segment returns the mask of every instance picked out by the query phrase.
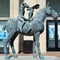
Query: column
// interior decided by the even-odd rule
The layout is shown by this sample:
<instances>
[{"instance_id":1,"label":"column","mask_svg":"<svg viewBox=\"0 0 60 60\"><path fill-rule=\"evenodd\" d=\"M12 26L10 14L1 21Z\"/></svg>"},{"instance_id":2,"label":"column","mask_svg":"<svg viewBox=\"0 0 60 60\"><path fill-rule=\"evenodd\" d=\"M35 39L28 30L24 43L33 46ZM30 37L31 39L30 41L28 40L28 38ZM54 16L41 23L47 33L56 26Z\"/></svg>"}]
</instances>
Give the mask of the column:
<instances>
[{"instance_id":1,"label":"column","mask_svg":"<svg viewBox=\"0 0 60 60\"><path fill-rule=\"evenodd\" d=\"M10 18L13 18L14 16L14 0L10 0Z\"/></svg>"},{"instance_id":2,"label":"column","mask_svg":"<svg viewBox=\"0 0 60 60\"><path fill-rule=\"evenodd\" d=\"M10 18L17 18L19 10L19 0L10 0ZM19 51L19 35L18 35L15 40L14 43L14 45L16 53L20 52ZM10 48L10 52L11 54L11 50Z\"/></svg>"}]
</instances>

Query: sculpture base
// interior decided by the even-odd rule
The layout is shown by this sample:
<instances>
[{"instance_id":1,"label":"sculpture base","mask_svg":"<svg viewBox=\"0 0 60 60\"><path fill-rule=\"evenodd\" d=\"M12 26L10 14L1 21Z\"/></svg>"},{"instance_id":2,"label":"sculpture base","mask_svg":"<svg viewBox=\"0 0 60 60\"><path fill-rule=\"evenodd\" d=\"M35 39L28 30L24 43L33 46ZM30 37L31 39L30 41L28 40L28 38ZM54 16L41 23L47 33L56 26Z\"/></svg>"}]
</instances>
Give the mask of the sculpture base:
<instances>
[{"instance_id":1,"label":"sculpture base","mask_svg":"<svg viewBox=\"0 0 60 60\"><path fill-rule=\"evenodd\" d=\"M18 56L18 58L11 57L10 60L28 60L26 59L31 60L39 60L39 58L40 57L34 58L32 57L34 56ZM58 60L60 59L54 56L45 56L44 55L45 59L40 59L41 60ZM5 57L4 56L0 56L0 60L5 60Z\"/></svg>"}]
</instances>

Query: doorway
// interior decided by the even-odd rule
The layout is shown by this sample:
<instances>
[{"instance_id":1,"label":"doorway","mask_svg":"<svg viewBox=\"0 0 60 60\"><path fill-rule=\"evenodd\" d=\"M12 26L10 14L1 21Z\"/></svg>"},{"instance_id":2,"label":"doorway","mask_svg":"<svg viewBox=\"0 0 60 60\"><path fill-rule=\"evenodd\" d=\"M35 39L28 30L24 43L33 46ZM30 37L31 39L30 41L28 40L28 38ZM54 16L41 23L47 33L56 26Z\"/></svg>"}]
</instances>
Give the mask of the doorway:
<instances>
[{"instance_id":1,"label":"doorway","mask_svg":"<svg viewBox=\"0 0 60 60\"><path fill-rule=\"evenodd\" d=\"M46 26L46 32L47 44L47 51L60 51L60 20L47 20L46 23L47 23Z\"/></svg>"}]
</instances>

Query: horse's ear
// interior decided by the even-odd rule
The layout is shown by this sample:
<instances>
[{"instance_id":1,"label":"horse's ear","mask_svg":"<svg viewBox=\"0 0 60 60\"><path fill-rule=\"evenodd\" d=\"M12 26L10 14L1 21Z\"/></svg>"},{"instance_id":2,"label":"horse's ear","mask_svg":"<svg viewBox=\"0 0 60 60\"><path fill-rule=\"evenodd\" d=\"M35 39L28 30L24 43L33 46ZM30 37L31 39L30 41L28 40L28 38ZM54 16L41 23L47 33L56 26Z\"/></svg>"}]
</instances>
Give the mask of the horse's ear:
<instances>
[{"instance_id":1,"label":"horse's ear","mask_svg":"<svg viewBox=\"0 0 60 60\"><path fill-rule=\"evenodd\" d=\"M47 7L49 7L49 1L47 4Z\"/></svg>"}]
</instances>

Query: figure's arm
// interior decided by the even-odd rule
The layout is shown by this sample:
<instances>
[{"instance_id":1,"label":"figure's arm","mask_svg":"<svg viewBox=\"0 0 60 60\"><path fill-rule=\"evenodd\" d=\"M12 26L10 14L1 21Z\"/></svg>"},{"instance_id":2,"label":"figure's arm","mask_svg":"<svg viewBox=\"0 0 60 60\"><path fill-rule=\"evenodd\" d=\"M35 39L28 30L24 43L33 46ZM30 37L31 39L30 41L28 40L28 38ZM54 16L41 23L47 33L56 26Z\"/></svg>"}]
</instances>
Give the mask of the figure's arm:
<instances>
[{"instance_id":1,"label":"figure's arm","mask_svg":"<svg viewBox=\"0 0 60 60\"><path fill-rule=\"evenodd\" d=\"M27 19L23 16L20 16L26 21L31 21L32 17L31 19Z\"/></svg>"},{"instance_id":2,"label":"figure's arm","mask_svg":"<svg viewBox=\"0 0 60 60\"><path fill-rule=\"evenodd\" d=\"M27 20L22 14L21 16L26 22Z\"/></svg>"},{"instance_id":3,"label":"figure's arm","mask_svg":"<svg viewBox=\"0 0 60 60\"><path fill-rule=\"evenodd\" d=\"M29 22L33 20L33 18L30 18L26 19L23 15L22 17L25 21L29 21Z\"/></svg>"}]
</instances>

